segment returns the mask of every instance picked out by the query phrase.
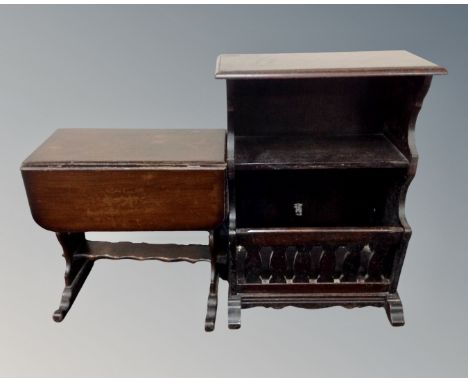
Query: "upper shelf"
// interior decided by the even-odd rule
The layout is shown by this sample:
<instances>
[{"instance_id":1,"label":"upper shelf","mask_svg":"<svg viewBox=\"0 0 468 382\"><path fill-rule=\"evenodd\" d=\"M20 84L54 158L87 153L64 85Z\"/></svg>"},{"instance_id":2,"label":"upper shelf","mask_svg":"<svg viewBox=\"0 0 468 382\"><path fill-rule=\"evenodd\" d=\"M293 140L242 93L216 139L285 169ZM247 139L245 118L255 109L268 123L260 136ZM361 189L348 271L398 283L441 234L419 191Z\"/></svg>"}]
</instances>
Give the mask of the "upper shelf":
<instances>
[{"instance_id":1,"label":"upper shelf","mask_svg":"<svg viewBox=\"0 0 468 382\"><path fill-rule=\"evenodd\" d=\"M382 134L369 135L324 137L303 136L299 138L295 136L242 136L236 137L235 146L235 165L238 170L274 169L318 169L322 168L329 169L352 168L399 168L408 166L409 162L403 154Z\"/></svg>"},{"instance_id":2,"label":"upper shelf","mask_svg":"<svg viewBox=\"0 0 468 382\"><path fill-rule=\"evenodd\" d=\"M324 53L291 53L269 54L223 54L218 57L216 68L215 77L222 79L265 79L331 77L382 76L423 75L448 74L446 69L411 53L403 50L393 51L330 52Z\"/></svg>"}]
</instances>

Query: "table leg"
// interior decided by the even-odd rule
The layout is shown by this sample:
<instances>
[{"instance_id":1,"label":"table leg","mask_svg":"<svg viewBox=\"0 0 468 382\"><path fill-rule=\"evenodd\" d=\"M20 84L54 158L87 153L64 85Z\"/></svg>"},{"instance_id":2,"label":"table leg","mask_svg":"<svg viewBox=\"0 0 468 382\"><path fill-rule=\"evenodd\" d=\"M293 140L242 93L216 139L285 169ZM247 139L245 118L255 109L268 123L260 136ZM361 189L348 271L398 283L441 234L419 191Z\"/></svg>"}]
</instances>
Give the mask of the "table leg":
<instances>
[{"instance_id":1,"label":"table leg","mask_svg":"<svg viewBox=\"0 0 468 382\"><path fill-rule=\"evenodd\" d=\"M86 242L84 233L68 233L60 232L56 234L63 249L63 255L66 261L65 280L65 287L63 291L59 307L54 313L53 316L54 321L59 322L63 320L70 309L80 290L92 268L95 260L84 258L75 258L74 255Z\"/></svg>"},{"instance_id":2,"label":"table leg","mask_svg":"<svg viewBox=\"0 0 468 382\"><path fill-rule=\"evenodd\" d=\"M398 293L388 294L385 304L385 309L389 320L392 326L403 326L405 322L404 320L403 307L401 300Z\"/></svg>"},{"instance_id":3,"label":"table leg","mask_svg":"<svg viewBox=\"0 0 468 382\"><path fill-rule=\"evenodd\" d=\"M212 254L211 265L211 276L210 287L207 305L207 311L205 323L205 331L213 331L215 327L216 316L217 312L218 296L218 292L219 276L217 266L217 261L216 254Z\"/></svg>"},{"instance_id":4,"label":"table leg","mask_svg":"<svg viewBox=\"0 0 468 382\"><path fill-rule=\"evenodd\" d=\"M241 326L241 297L237 295L231 295L229 292L228 303L228 325L229 329L239 329Z\"/></svg>"}]
</instances>

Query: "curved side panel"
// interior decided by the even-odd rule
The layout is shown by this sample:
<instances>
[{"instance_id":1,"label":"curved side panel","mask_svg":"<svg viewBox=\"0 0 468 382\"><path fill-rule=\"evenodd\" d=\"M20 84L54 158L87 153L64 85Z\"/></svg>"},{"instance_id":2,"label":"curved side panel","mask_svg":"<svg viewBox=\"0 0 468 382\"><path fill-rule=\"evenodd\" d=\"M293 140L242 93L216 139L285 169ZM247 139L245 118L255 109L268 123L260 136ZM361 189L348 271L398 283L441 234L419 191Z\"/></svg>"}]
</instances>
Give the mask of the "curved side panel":
<instances>
[{"instance_id":1,"label":"curved side panel","mask_svg":"<svg viewBox=\"0 0 468 382\"><path fill-rule=\"evenodd\" d=\"M228 213L228 245L229 249L228 264L228 276L230 287L230 295L236 293L236 269L235 265L236 257L236 219L235 186L235 139L233 119L234 107L232 104L233 94L235 90L233 81L226 81L227 93L227 113L228 117L227 126L228 124L226 151L227 167L227 179L228 185L227 189Z\"/></svg>"},{"instance_id":2,"label":"curved side panel","mask_svg":"<svg viewBox=\"0 0 468 382\"><path fill-rule=\"evenodd\" d=\"M415 94L412 106L412 110L409 114L408 126L407 143L409 154L409 158L410 163L406 180L401 190L399 200L399 216L401 224L405 230L412 231L406 219L405 208L406 197L407 191L416 173L418 159L418 155L415 140L415 127L418 116L423 104L423 101L429 89L431 83L432 77L430 76L423 79L425 80L421 83L419 91Z\"/></svg>"},{"instance_id":3,"label":"curved side panel","mask_svg":"<svg viewBox=\"0 0 468 382\"><path fill-rule=\"evenodd\" d=\"M403 104L397 103L391 106L402 108L400 113L391 110L396 114L390 120L386 130L389 136L394 143L407 158L409 162L409 166L398 195L398 212L399 222L404 230L401 241L401 245L396 253L390 290L392 292L396 291L401 271L409 240L411 236L412 231L406 217L405 208L407 191L416 173L418 159L418 155L415 142L415 125L425 97L430 87L432 76L427 76L423 77L409 77L405 82L397 91L404 91L407 96L405 97L400 96L396 98L402 100Z\"/></svg>"}]
</instances>

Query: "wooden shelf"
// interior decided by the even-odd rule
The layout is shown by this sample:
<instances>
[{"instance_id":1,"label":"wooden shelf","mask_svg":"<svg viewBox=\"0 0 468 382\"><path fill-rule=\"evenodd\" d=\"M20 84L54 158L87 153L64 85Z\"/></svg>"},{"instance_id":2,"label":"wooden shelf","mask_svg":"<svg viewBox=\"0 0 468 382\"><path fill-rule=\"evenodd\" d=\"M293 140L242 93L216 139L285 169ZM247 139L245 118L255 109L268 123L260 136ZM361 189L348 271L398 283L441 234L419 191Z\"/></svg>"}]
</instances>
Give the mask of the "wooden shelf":
<instances>
[{"instance_id":1,"label":"wooden shelf","mask_svg":"<svg viewBox=\"0 0 468 382\"><path fill-rule=\"evenodd\" d=\"M235 155L236 169L243 170L276 169L319 169L362 168L398 168L407 167L409 163L407 159L385 135L381 134L345 136L322 137L304 136L299 137L295 136L242 136L236 137Z\"/></svg>"},{"instance_id":2,"label":"wooden shelf","mask_svg":"<svg viewBox=\"0 0 468 382\"><path fill-rule=\"evenodd\" d=\"M368 51L346 52L296 53L256 54L224 54L219 56L217 61L215 77L226 79L270 79L293 78L348 77L419 75L448 74L446 69L404 50L395 50L393 51Z\"/></svg>"},{"instance_id":3,"label":"wooden shelf","mask_svg":"<svg viewBox=\"0 0 468 382\"><path fill-rule=\"evenodd\" d=\"M351 233L378 233L382 232L393 233L401 233L404 231L402 227L398 226L370 226L362 227L339 226L335 227L282 227L260 228L240 228L236 229L236 233L243 234L263 233L276 234L286 231L289 233L305 233L309 235L317 233L317 234L342 232Z\"/></svg>"},{"instance_id":4,"label":"wooden shelf","mask_svg":"<svg viewBox=\"0 0 468 382\"><path fill-rule=\"evenodd\" d=\"M299 244L323 242L338 240L353 242L365 242L377 237L399 237L404 231L402 227L396 226L371 226L369 227L287 227L265 228L237 228L236 233L241 240L246 240L257 245L295 245Z\"/></svg>"}]
</instances>

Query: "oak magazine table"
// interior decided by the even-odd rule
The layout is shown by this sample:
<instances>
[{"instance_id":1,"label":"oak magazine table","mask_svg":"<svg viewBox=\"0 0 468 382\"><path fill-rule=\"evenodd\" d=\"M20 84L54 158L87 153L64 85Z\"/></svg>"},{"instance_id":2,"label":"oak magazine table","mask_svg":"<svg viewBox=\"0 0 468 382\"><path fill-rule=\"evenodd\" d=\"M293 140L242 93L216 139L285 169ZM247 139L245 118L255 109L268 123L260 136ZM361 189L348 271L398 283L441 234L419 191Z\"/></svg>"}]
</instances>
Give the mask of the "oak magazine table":
<instances>
[{"instance_id":1,"label":"oak magazine table","mask_svg":"<svg viewBox=\"0 0 468 382\"><path fill-rule=\"evenodd\" d=\"M414 140L416 118L434 75L448 73L445 69L406 51L274 54L227 54L218 57L215 77L227 80L227 137L224 130L168 130L68 129L58 130L22 164L22 173L33 217L43 228L56 232L66 259L65 288L59 310L53 316L58 322L64 318L95 260L105 258L157 259L167 261L211 261L211 271L206 330L213 330L216 318L218 277L228 280L228 322L230 328L240 328L241 309L259 306L278 308L289 306L320 308L331 306L358 307L371 306L384 307L392 326L404 325L403 310L397 287L411 231L405 216L405 196L416 170L417 156ZM93 242L85 240L85 231L152 231L204 230L210 232L210 246L192 245Z\"/></svg>"}]
</instances>

